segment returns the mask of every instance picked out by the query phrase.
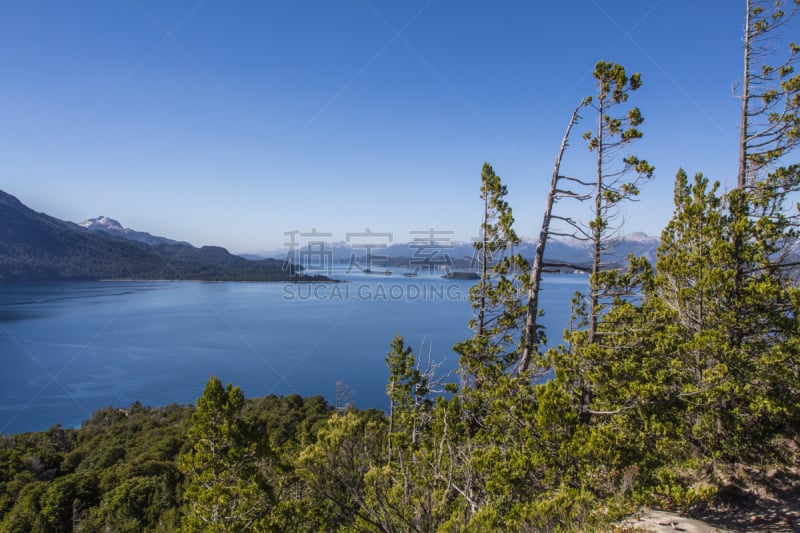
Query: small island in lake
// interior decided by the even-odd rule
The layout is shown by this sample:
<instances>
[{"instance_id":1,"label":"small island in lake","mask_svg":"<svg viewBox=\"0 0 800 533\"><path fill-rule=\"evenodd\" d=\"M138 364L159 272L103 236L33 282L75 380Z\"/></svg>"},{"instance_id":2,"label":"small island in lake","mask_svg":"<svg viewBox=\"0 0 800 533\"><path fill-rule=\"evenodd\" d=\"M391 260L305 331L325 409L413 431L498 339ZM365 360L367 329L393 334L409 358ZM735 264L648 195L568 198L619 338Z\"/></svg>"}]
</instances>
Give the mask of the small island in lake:
<instances>
[{"instance_id":1,"label":"small island in lake","mask_svg":"<svg viewBox=\"0 0 800 533\"><path fill-rule=\"evenodd\" d=\"M477 273L468 271L454 271L446 274L442 276L443 279L466 280L477 280L481 278Z\"/></svg>"},{"instance_id":2,"label":"small island in lake","mask_svg":"<svg viewBox=\"0 0 800 533\"><path fill-rule=\"evenodd\" d=\"M361 271L365 274L367 274L387 275L387 276L392 274L392 272L388 270L382 271L374 271L368 268Z\"/></svg>"}]
</instances>

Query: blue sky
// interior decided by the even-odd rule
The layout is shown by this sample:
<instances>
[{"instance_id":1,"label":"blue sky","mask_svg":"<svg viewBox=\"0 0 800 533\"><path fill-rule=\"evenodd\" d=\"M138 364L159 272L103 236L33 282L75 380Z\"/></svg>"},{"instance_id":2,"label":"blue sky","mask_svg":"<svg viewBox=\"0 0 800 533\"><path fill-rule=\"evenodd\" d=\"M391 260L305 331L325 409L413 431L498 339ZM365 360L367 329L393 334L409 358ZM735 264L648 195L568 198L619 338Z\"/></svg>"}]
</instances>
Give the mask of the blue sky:
<instances>
[{"instance_id":1,"label":"blue sky","mask_svg":"<svg viewBox=\"0 0 800 533\"><path fill-rule=\"evenodd\" d=\"M342 241L348 231L394 232L396 242L410 241L409 231L429 228L454 231L454 239L467 240L476 234L481 211L478 196L481 165L488 160L506 184L520 235L537 235L553 161L571 110L583 96L593 93L591 72L598 59L617 62L642 75L644 85L629 101L642 109L644 138L631 150L656 166L655 178L644 187L640 201L625 208L626 229L658 234L672 212L672 181L678 168L702 172L731 186L735 181L738 103L731 91L740 78L744 2L692 2L680 0L589 0L556 2L398 1L223 1L222 0L0 1L0 187L35 209L73 222L103 214L120 220L125 226L199 244L217 244L239 252L281 248L285 231L319 229ZM592 166L578 134L566 155L564 172L589 175Z\"/></svg>"}]
</instances>

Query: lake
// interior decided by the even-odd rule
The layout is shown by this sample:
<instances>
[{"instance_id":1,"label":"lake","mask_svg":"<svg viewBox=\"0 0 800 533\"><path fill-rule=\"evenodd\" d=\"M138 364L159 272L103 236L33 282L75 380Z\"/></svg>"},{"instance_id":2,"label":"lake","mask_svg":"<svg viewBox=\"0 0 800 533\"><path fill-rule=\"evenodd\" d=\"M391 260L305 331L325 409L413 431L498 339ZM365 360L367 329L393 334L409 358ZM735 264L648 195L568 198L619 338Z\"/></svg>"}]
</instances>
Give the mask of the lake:
<instances>
[{"instance_id":1,"label":"lake","mask_svg":"<svg viewBox=\"0 0 800 533\"><path fill-rule=\"evenodd\" d=\"M75 428L96 409L110 405L125 407L138 400L147 405L195 402L211 374L241 387L248 397L276 394L324 395L331 403L336 401L337 381L347 385L352 403L361 408L387 408L385 359L391 340L398 331L417 354L442 362L441 372L451 371L458 362L451 345L472 335L466 324L472 315L467 293L473 281L444 280L437 276L419 276L347 274L342 269L333 274L346 283L297 284L275 283L149 282L69 282L0 284L0 434L43 430L56 423ZM552 275L545 278L540 299L551 344L557 343L568 318L570 297L587 286L586 275Z\"/></svg>"}]
</instances>

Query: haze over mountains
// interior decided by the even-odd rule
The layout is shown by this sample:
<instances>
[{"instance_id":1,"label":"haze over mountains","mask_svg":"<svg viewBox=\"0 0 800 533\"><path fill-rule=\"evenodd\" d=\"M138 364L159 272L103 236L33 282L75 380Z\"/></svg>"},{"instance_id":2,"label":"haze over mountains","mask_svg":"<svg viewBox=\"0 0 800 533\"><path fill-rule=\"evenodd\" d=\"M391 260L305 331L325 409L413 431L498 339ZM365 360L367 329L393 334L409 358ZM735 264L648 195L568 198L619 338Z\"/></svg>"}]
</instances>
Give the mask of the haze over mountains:
<instances>
[{"instance_id":1,"label":"haze over mountains","mask_svg":"<svg viewBox=\"0 0 800 533\"><path fill-rule=\"evenodd\" d=\"M119 279L158 279L230 281L268 281L297 280L295 273L303 268L285 268L286 260L304 266L302 241L293 254L287 254L288 249L256 255L233 256L224 248L213 246L195 247L188 243L124 227L120 222L106 216L88 219L78 224L61 220L30 209L12 195L0 191L0 280L11 281ZM372 265L391 267L410 267L416 260L463 270L474 267L472 243L452 242L445 239L429 241L423 239L405 243L373 243L369 245L341 242L325 242L322 249L331 263L346 263L354 257L363 264L369 252ZM633 233L619 239L606 253L608 265L624 264L628 254L647 257L653 263L659 239L640 233ZM584 265L591 259L588 244L580 241L552 240L547 245L546 256L550 262ZM525 241L515 250L528 259L534 255L536 243Z\"/></svg>"},{"instance_id":2,"label":"haze over mountains","mask_svg":"<svg viewBox=\"0 0 800 533\"><path fill-rule=\"evenodd\" d=\"M431 241L422 240L405 243L380 243L358 244L343 242L299 243L294 255L288 253L288 249L241 255L255 259L265 258L288 259L308 267L302 259L309 245L318 247L317 253L325 253L332 263L346 263L353 258L361 262L369 252L373 265L392 267L409 266L409 260L437 257L432 262L444 263L443 256L448 256L452 262L451 266L458 269L468 269L474 266L475 250L471 242L456 242L435 239ZM607 266L624 266L627 262L627 255L645 256L651 263L655 262L659 238L639 232L634 232L617 239L605 254L605 262ZM556 263L567 263L581 266L590 264L591 258L591 250L588 242L571 239L552 239L548 242L545 255L548 261ZM524 241L514 250L529 260L535 255L536 241Z\"/></svg>"},{"instance_id":3,"label":"haze over mountains","mask_svg":"<svg viewBox=\"0 0 800 533\"><path fill-rule=\"evenodd\" d=\"M117 222L104 217L85 222L86 227L49 216L30 209L12 195L0 191L0 281L86 280L109 279L159 279L225 281L276 281L305 279L292 273L300 269L286 269L283 260L271 259L253 261L231 254L223 248L212 246L195 247L189 244L126 229Z\"/></svg>"}]
</instances>

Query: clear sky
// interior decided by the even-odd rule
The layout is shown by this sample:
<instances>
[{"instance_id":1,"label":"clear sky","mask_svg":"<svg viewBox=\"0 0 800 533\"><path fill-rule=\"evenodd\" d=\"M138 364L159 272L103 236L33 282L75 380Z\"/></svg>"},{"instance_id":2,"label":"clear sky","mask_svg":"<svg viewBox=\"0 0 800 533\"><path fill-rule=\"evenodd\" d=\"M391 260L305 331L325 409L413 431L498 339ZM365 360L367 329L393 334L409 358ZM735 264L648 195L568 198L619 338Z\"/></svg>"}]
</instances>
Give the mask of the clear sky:
<instances>
[{"instance_id":1,"label":"clear sky","mask_svg":"<svg viewBox=\"0 0 800 533\"><path fill-rule=\"evenodd\" d=\"M632 151L654 164L657 172L637 203L626 208L626 229L658 235L672 212L672 181L678 168L702 172L730 186L735 180L738 104L731 91L740 79L744 1L630 0L515 1L397 0L251 1L77 0L0 1L0 187L36 210L75 222L102 214L120 220L125 226L197 244L218 244L238 252L280 249L286 231L317 229L343 241L348 231L394 232L396 242L410 241L409 231L429 228L454 231L454 238L465 241L476 234L481 212L478 196L482 163L489 160L506 184L520 235L537 235L553 161L571 110L583 96L594 93L591 72L598 59L617 62L642 75L644 86L630 97L645 117L644 138ZM585 143L576 135L565 160L565 173L588 173Z\"/></svg>"}]
</instances>

